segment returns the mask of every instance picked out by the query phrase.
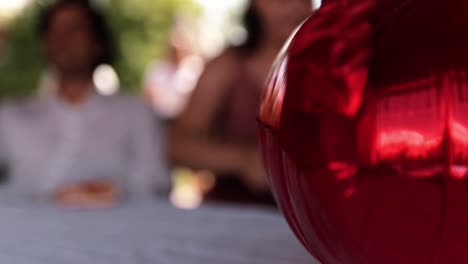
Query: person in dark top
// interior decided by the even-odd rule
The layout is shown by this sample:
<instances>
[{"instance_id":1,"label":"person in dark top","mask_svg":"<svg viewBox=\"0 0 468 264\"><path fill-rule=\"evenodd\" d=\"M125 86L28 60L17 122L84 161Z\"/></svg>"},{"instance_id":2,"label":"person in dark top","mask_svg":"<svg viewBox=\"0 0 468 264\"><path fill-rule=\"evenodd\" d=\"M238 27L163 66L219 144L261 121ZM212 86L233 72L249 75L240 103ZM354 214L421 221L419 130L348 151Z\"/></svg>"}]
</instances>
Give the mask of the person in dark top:
<instances>
[{"instance_id":1,"label":"person in dark top","mask_svg":"<svg viewBox=\"0 0 468 264\"><path fill-rule=\"evenodd\" d=\"M187 108L171 129L170 142L170 156L174 164L187 166L197 169L205 169L213 171L217 179L214 187L204 199L218 201L274 204L263 168L262 168L258 151L256 120L265 81L273 61L290 34L312 11L311 0L251 0L244 16L244 23L248 33L247 41L241 46L227 48L221 55L210 62L201 77Z\"/></svg>"}]
</instances>

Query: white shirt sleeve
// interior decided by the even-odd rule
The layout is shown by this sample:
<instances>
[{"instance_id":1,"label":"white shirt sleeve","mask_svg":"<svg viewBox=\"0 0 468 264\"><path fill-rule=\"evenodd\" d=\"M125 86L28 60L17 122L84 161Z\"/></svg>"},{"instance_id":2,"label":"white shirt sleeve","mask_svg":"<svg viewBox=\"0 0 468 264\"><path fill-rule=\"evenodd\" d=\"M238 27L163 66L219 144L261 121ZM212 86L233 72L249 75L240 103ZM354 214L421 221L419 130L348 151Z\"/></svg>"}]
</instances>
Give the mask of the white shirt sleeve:
<instances>
[{"instance_id":1,"label":"white shirt sleeve","mask_svg":"<svg viewBox=\"0 0 468 264\"><path fill-rule=\"evenodd\" d=\"M130 164L130 178L128 179L130 196L145 196L154 192L165 193L169 191L171 184L170 176L166 161L165 148L165 139L161 123L156 118L151 109L144 104L139 104L131 122L131 143L130 147L131 151Z\"/></svg>"},{"instance_id":2,"label":"white shirt sleeve","mask_svg":"<svg viewBox=\"0 0 468 264\"><path fill-rule=\"evenodd\" d=\"M6 137L5 139L6 135L5 129L8 127L6 115L8 114L9 110L10 107L11 109L11 103L2 102L0 105L0 166L2 166L6 165L8 156L7 154Z\"/></svg>"},{"instance_id":3,"label":"white shirt sleeve","mask_svg":"<svg viewBox=\"0 0 468 264\"><path fill-rule=\"evenodd\" d=\"M7 144L8 140L7 136L8 118L12 111L13 106L13 102L2 102L0 105L0 178L1 176L0 185L0 189L2 193L5 193L6 191L11 189L8 183L10 175L9 175L11 167L9 153Z\"/></svg>"}]
</instances>

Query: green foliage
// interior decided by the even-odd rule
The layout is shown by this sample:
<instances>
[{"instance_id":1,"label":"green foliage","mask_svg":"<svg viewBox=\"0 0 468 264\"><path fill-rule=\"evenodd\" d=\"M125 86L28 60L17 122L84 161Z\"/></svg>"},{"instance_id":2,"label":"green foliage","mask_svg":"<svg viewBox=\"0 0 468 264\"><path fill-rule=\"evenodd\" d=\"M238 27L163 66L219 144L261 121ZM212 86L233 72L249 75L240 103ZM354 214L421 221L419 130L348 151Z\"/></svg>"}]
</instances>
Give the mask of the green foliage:
<instances>
[{"instance_id":1,"label":"green foliage","mask_svg":"<svg viewBox=\"0 0 468 264\"><path fill-rule=\"evenodd\" d=\"M112 27L118 32L117 38L121 48L121 54L122 59L115 65L124 86L139 89L142 75L146 67L150 61L163 55L168 34L171 27L178 12L188 12L195 15L197 8L191 1L185 0L111 0L107 14Z\"/></svg>"},{"instance_id":2,"label":"green foliage","mask_svg":"<svg viewBox=\"0 0 468 264\"><path fill-rule=\"evenodd\" d=\"M164 51L167 37L176 15L181 13L192 15L197 14L198 8L189 0L109 0L105 1L101 0L99 6L107 17L109 24L113 30L113 34L119 45L119 56L114 65L122 82L122 86L135 91L141 87L141 79L145 69L149 62L161 56ZM8 46L0 61L0 97L11 96L27 96L35 93L42 72L46 65L42 52L42 48L36 32L37 19L41 9L45 7L44 0L34 2L18 17L11 24L9 30L10 34Z\"/></svg>"},{"instance_id":3,"label":"green foliage","mask_svg":"<svg viewBox=\"0 0 468 264\"><path fill-rule=\"evenodd\" d=\"M16 20L12 22L9 32L10 36L6 49L2 55L0 62L0 97L9 96L18 96L31 94L37 86L41 71L45 66L45 62L42 53L41 46L35 28L39 9L35 5L35 8L28 9Z\"/></svg>"}]
</instances>

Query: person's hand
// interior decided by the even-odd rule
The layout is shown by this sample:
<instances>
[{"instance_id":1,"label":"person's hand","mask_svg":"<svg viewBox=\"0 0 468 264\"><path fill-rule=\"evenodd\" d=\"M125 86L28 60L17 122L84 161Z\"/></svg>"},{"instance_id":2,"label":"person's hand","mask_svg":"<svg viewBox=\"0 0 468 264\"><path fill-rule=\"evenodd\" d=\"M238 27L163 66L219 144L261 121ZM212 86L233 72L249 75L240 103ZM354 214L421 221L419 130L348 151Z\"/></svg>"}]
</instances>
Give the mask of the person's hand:
<instances>
[{"instance_id":1,"label":"person's hand","mask_svg":"<svg viewBox=\"0 0 468 264\"><path fill-rule=\"evenodd\" d=\"M244 158L244 164L241 173L242 180L247 187L251 190L255 192L263 192L268 190L269 186L266 174L261 161L259 151L254 151L246 154Z\"/></svg>"},{"instance_id":2,"label":"person's hand","mask_svg":"<svg viewBox=\"0 0 468 264\"><path fill-rule=\"evenodd\" d=\"M92 181L80 183L75 185L71 185L65 186L59 189L55 194L55 199L56 203L62 206L69 207L89 207L93 208L108 207L114 205L117 201L119 197L119 191L117 187L110 181L100 180L102 181Z\"/></svg>"}]
</instances>

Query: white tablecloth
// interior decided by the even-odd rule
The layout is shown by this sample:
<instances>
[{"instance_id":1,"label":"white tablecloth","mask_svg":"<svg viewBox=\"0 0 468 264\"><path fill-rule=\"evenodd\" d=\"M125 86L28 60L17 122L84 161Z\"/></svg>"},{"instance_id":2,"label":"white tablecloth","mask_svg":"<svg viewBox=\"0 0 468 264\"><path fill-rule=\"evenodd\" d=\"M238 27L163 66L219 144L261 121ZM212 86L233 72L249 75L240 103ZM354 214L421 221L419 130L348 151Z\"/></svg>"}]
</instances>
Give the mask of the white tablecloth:
<instances>
[{"instance_id":1,"label":"white tablecloth","mask_svg":"<svg viewBox=\"0 0 468 264\"><path fill-rule=\"evenodd\" d=\"M152 202L129 203L113 209L97 210L58 209L47 205L13 204L0 201L0 263L11 264L73 264L77 263L98 264L125 264L140 263L163 264L305 264L316 263L296 241L281 215L270 210L254 208L246 209L210 206L194 211L185 211L172 208L169 204L162 202Z\"/></svg>"}]
</instances>

